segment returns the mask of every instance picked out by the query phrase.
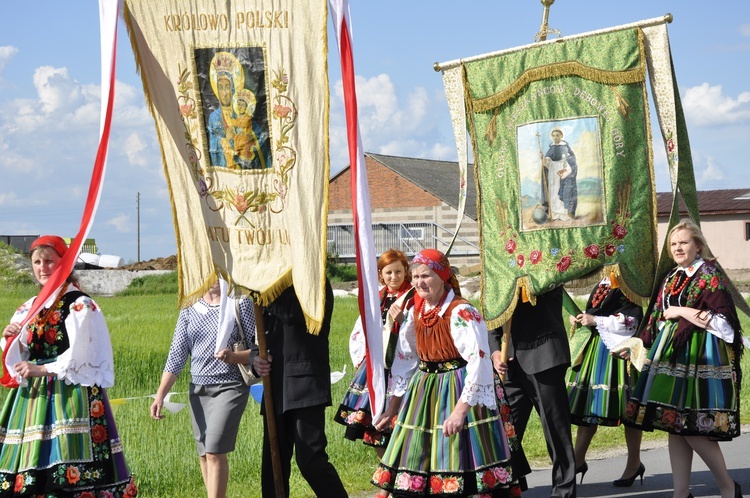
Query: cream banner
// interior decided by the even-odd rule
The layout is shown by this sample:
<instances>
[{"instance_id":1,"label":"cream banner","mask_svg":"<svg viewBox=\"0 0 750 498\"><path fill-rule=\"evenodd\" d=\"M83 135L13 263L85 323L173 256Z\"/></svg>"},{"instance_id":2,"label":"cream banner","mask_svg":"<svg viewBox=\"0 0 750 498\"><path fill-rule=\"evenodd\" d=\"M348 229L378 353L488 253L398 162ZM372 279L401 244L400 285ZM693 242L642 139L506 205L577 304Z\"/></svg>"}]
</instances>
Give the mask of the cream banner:
<instances>
[{"instance_id":1,"label":"cream banner","mask_svg":"<svg viewBox=\"0 0 750 498\"><path fill-rule=\"evenodd\" d=\"M293 283L312 331L318 329L323 317L329 164L328 145L327 9L325 1L261 0L203 1L125 0L124 15L146 95L156 126L171 198L178 250L180 306L188 306L204 293L215 275L223 275L235 292L248 293L260 304L265 305Z\"/></svg>"}]
</instances>

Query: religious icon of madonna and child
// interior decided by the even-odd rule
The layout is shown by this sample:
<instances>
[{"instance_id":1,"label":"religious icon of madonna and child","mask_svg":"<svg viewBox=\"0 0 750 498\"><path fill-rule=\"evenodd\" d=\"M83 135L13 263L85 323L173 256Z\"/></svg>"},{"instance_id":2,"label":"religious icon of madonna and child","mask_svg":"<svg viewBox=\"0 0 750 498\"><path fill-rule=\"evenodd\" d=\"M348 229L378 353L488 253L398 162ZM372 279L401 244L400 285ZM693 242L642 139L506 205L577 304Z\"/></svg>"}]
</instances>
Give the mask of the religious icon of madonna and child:
<instances>
[{"instance_id":1,"label":"religious icon of madonna and child","mask_svg":"<svg viewBox=\"0 0 750 498\"><path fill-rule=\"evenodd\" d=\"M265 87L265 65L262 47L248 47L232 49L195 49L195 60L198 71L208 147L209 166L240 170L261 170L272 167L267 99Z\"/></svg>"}]
</instances>

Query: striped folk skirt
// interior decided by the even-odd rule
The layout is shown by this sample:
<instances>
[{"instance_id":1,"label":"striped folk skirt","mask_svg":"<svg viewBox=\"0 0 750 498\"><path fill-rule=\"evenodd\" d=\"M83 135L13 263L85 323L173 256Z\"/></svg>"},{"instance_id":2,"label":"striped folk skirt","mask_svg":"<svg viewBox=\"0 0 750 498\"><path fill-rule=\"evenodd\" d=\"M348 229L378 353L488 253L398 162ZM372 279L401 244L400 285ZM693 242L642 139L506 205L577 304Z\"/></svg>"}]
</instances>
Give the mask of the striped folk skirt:
<instances>
[{"instance_id":1,"label":"striped folk skirt","mask_svg":"<svg viewBox=\"0 0 750 498\"><path fill-rule=\"evenodd\" d=\"M373 484L388 491L395 497L430 496L439 497L480 495L489 497L504 496L520 496L520 490L512 473L511 450L500 409L492 409L479 405L472 406L465 420L464 428L457 434L447 437L443 435L442 423L449 416L459 399L464 386L465 367L457 361L428 365L423 362L412 378L403 399L391 439L372 479Z\"/></svg>"},{"instance_id":2,"label":"striped folk skirt","mask_svg":"<svg viewBox=\"0 0 750 498\"><path fill-rule=\"evenodd\" d=\"M120 440L105 390L96 386L88 387L67 384L54 376L27 379L29 385L12 390L7 394L0 416L0 496L46 496L88 498L104 496L132 497L137 495L137 490L126 465Z\"/></svg>"},{"instance_id":3,"label":"striped folk skirt","mask_svg":"<svg viewBox=\"0 0 750 498\"><path fill-rule=\"evenodd\" d=\"M677 327L677 321L665 321L660 324L659 332L649 352L648 358L636 382L625 412L624 423L646 430L659 429L676 435L695 436L706 436L716 440L729 440L740 435L739 400L739 379L734 354L731 345L704 330L694 330L685 346L675 351L672 340Z\"/></svg>"},{"instance_id":4,"label":"striped folk skirt","mask_svg":"<svg viewBox=\"0 0 750 498\"><path fill-rule=\"evenodd\" d=\"M363 361L357 370L334 417L335 421L346 426L345 438L351 440L361 439L364 444L375 447L384 447L389 443L390 431L378 431L373 425L367 381L366 361ZM386 384L390 375L386 369ZM385 394L389 398L389 393Z\"/></svg>"},{"instance_id":5,"label":"striped folk skirt","mask_svg":"<svg viewBox=\"0 0 750 498\"><path fill-rule=\"evenodd\" d=\"M572 367L568 372L567 379L567 386L571 415L571 422L577 425L592 425L615 426L620 425L621 421L630 392L629 379L627 372L627 362L619 357L613 356L602 341L599 334L592 334L584 348L582 361L579 365Z\"/></svg>"}]
</instances>

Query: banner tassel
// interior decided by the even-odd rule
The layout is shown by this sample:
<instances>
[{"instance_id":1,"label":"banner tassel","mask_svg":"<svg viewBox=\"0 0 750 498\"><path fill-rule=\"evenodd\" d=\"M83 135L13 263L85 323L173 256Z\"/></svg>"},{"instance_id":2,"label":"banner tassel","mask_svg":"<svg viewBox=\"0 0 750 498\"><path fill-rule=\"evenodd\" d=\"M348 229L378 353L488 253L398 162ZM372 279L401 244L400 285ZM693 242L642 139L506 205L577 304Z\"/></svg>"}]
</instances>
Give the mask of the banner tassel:
<instances>
[{"instance_id":1,"label":"banner tassel","mask_svg":"<svg viewBox=\"0 0 750 498\"><path fill-rule=\"evenodd\" d=\"M609 278L610 280L610 287L613 289L619 288L620 284L614 269L611 269Z\"/></svg>"}]
</instances>

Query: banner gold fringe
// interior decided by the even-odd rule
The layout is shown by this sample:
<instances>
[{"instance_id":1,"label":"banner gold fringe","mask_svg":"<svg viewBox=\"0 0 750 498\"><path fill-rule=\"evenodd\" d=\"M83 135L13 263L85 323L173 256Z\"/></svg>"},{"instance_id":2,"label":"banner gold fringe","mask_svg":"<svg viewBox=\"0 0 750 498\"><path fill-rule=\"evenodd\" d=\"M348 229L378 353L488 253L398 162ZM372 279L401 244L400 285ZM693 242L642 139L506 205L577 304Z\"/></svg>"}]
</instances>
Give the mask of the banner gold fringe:
<instances>
[{"instance_id":1,"label":"banner gold fringe","mask_svg":"<svg viewBox=\"0 0 750 498\"><path fill-rule=\"evenodd\" d=\"M523 302L529 302L533 305L536 305L536 296L528 290L532 289L530 278L526 275L525 275L516 279L514 294L516 297L502 314L495 318L486 321L488 329L494 329L499 327L506 323L511 317L518 302L519 291L522 295L525 293L528 299ZM482 280L482 296L485 296L484 287L484 280Z\"/></svg>"},{"instance_id":2,"label":"banner gold fringe","mask_svg":"<svg viewBox=\"0 0 750 498\"><path fill-rule=\"evenodd\" d=\"M648 306L650 300L650 296L642 296L633 291L624 278L620 269L619 263L615 263L610 265L606 265L584 277L573 280L578 286L591 287L597 284L606 276L612 281L613 277L617 282L619 287L628 299L642 307Z\"/></svg>"},{"instance_id":3,"label":"banner gold fringe","mask_svg":"<svg viewBox=\"0 0 750 498\"><path fill-rule=\"evenodd\" d=\"M529 84L536 81L563 76L576 76L599 83L609 85L621 85L645 82L646 74L646 63L643 33L639 28L638 33L638 43L641 56L639 67L622 71L612 71L593 68L577 61L567 61L533 68L523 72L520 77L502 91L490 96L479 98L472 98L468 89L469 85L464 71L464 85L466 89L466 105L470 112L477 113L487 111L503 105Z\"/></svg>"}]
</instances>

